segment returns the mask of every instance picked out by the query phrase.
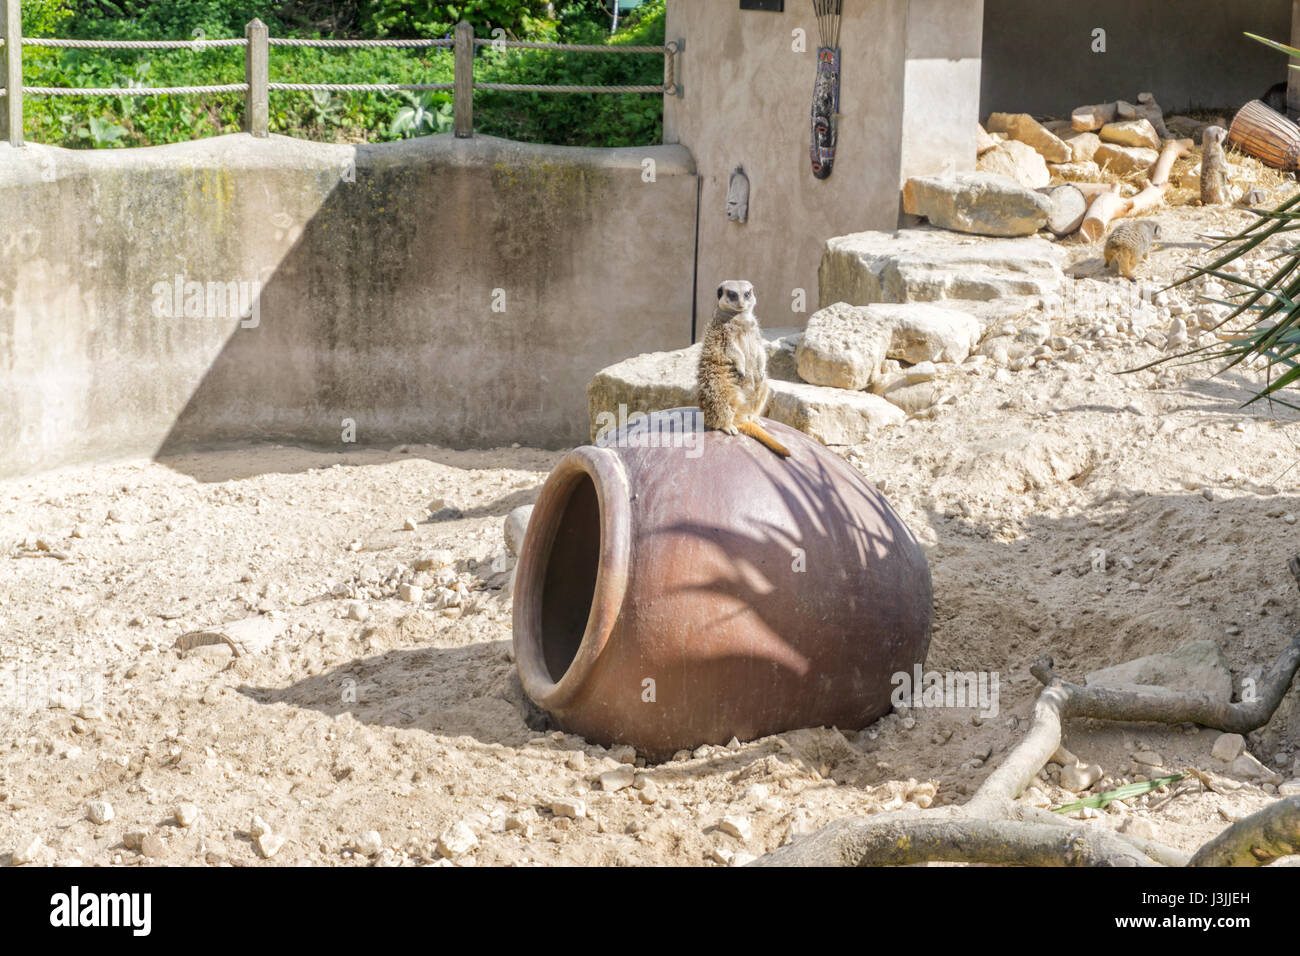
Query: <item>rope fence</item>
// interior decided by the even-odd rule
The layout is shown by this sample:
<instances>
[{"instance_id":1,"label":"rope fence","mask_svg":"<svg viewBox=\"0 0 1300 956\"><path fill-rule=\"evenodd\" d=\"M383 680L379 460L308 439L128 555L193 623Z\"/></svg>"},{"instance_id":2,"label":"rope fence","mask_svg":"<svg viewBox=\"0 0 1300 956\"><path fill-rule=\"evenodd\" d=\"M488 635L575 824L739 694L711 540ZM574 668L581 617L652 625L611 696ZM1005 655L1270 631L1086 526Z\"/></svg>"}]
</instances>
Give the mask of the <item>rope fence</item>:
<instances>
[{"instance_id":1,"label":"rope fence","mask_svg":"<svg viewBox=\"0 0 1300 956\"><path fill-rule=\"evenodd\" d=\"M21 0L0 0L0 113L0 140L15 146L23 145L23 97L158 96L241 93L245 96L244 130L259 138L269 136L269 92L388 93L406 91L453 91L453 127L456 137L473 136L473 91L593 94L661 94L681 97L684 91L676 78L676 58L685 45L679 40L660 46L608 46L475 38L472 25L461 20L451 38L339 40L269 37L267 27L258 18L247 24L243 38L172 40L97 40L23 37L21 29ZM245 83L164 87L133 86L101 88L24 86L22 80L22 48L126 50L188 50L199 53L211 48L242 48L245 53ZM446 48L454 51L453 83L282 83L269 80L269 50L272 46L335 49L391 48L429 49ZM585 53L659 55L665 59L663 85L574 85L477 82L473 72L476 48L548 50Z\"/></svg>"}]
</instances>

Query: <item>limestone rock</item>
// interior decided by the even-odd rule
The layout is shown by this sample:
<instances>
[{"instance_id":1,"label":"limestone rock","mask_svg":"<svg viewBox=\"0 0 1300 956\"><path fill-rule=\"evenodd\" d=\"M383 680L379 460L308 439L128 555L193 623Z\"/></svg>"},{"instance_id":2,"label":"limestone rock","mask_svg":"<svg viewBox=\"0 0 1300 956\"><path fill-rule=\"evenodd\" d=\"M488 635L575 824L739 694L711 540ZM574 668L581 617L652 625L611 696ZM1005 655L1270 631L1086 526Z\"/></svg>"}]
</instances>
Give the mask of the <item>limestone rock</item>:
<instances>
[{"instance_id":1,"label":"limestone rock","mask_svg":"<svg viewBox=\"0 0 1300 956\"><path fill-rule=\"evenodd\" d=\"M615 792L624 789L633 785L635 778L635 773L631 766L625 765L599 775L599 780L603 791Z\"/></svg>"},{"instance_id":2,"label":"limestone rock","mask_svg":"<svg viewBox=\"0 0 1300 956\"><path fill-rule=\"evenodd\" d=\"M769 380L800 381L797 369L797 351L804 334L803 329L791 328L775 328L765 331L764 337L768 363L767 370Z\"/></svg>"},{"instance_id":3,"label":"limestone rock","mask_svg":"<svg viewBox=\"0 0 1300 956\"><path fill-rule=\"evenodd\" d=\"M1063 237L1073 233L1079 229L1087 213L1088 204L1082 192L1076 187L1069 185L1059 185L1038 190L1049 199L1050 207L1047 228L1055 235Z\"/></svg>"},{"instance_id":4,"label":"limestone rock","mask_svg":"<svg viewBox=\"0 0 1300 956\"><path fill-rule=\"evenodd\" d=\"M1223 733L1216 739L1212 749L1212 755L1219 760L1229 764L1235 761L1244 751L1245 742L1243 735L1232 733Z\"/></svg>"},{"instance_id":5,"label":"limestone rock","mask_svg":"<svg viewBox=\"0 0 1300 956\"><path fill-rule=\"evenodd\" d=\"M1032 190L1050 184L1050 174L1043 156L1034 148L1016 140L1007 140L978 158L976 166L979 172L1007 177L1026 188ZM996 233L1003 236L1007 233Z\"/></svg>"},{"instance_id":6,"label":"limestone rock","mask_svg":"<svg viewBox=\"0 0 1300 956\"><path fill-rule=\"evenodd\" d=\"M1078 793L1091 787L1102 777L1103 772L1100 766L1094 764L1063 767L1060 774L1060 783L1063 788L1073 793Z\"/></svg>"},{"instance_id":7,"label":"limestone rock","mask_svg":"<svg viewBox=\"0 0 1300 956\"><path fill-rule=\"evenodd\" d=\"M915 415L934 406L938 397L938 390L933 382L927 381L913 383L901 376L886 384L879 394L888 401L901 409L909 415Z\"/></svg>"},{"instance_id":8,"label":"limestone rock","mask_svg":"<svg viewBox=\"0 0 1300 956\"><path fill-rule=\"evenodd\" d=\"M579 819L586 817L587 810L585 802L575 797L557 797L550 802L549 808L556 817Z\"/></svg>"},{"instance_id":9,"label":"limestone rock","mask_svg":"<svg viewBox=\"0 0 1300 956\"><path fill-rule=\"evenodd\" d=\"M440 855L445 858L454 860L467 855L477 848L479 841L472 828L465 821L459 821L440 835L438 839L437 849Z\"/></svg>"},{"instance_id":10,"label":"limestone rock","mask_svg":"<svg viewBox=\"0 0 1300 956\"><path fill-rule=\"evenodd\" d=\"M983 125L977 124L977 143L976 152L977 156L982 155L997 146L1001 140L989 134Z\"/></svg>"},{"instance_id":11,"label":"limestone rock","mask_svg":"<svg viewBox=\"0 0 1300 956\"><path fill-rule=\"evenodd\" d=\"M380 834L374 830L368 830L361 833L353 845L355 851L366 857L373 857L378 855L384 848Z\"/></svg>"},{"instance_id":12,"label":"limestone rock","mask_svg":"<svg viewBox=\"0 0 1300 956\"><path fill-rule=\"evenodd\" d=\"M1088 685L1130 690L1145 686L1159 686L1178 691L1204 692L1225 703L1230 702L1232 690L1231 675L1221 648L1212 639L1186 644L1169 653L1147 656L1087 674L1086 681Z\"/></svg>"},{"instance_id":13,"label":"limestone rock","mask_svg":"<svg viewBox=\"0 0 1300 956\"><path fill-rule=\"evenodd\" d=\"M1035 176L1033 186L996 171L967 172L949 176L914 177L904 186L904 211L910 214L926 217L933 226L960 232L999 237L1026 236L1037 232L1047 222L1048 204L1032 189L1049 184L1050 176L1042 159L1030 149L1030 153L1042 167L1041 181ZM1011 144L1004 144L986 155L980 162L987 162Z\"/></svg>"},{"instance_id":14,"label":"limestone rock","mask_svg":"<svg viewBox=\"0 0 1300 956\"><path fill-rule=\"evenodd\" d=\"M1073 155L1069 146L1030 115L1023 113L1018 114L994 113L988 118L988 130L992 132L1002 132L1012 139L1033 147L1047 162L1067 162Z\"/></svg>"},{"instance_id":15,"label":"limestone rock","mask_svg":"<svg viewBox=\"0 0 1300 956\"><path fill-rule=\"evenodd\" d=\"M962 237L940 229L923 228L895 232L871 231L832 238L826 243L819 272L819 296L822 307L838 301L862 306L873 303L930 302L951 299L991 302L995 300L1023 302L1024 297L1044 297L1060 295L1064 285L1064 251L1044 238L1025 238L990 240ZM1045 224L1047 199L1034 193L1035 201L1043 204Z\"/></svg>"},{"instance_id":16,"label":"limestone rock","mask_svg":"<svg viewBox=\"0 0 1300 956\"><path fill-rule=\"evenodd\" d=\"M851 445L886 427L900 423L906 418L902 411L881 397L864 392L822 387L801 383L772 382L772 399L767 412L767 417L797 429L828 445Z\"/></svg>"},{"instance_id":17,"label":"limestone rock","mask_svg":"<svg viewBox=\"0 0 1300 956\"><path fill-rule=\"evenodd\" d=\"M96 800L89 803L87 807L87 818L93 823L97 825L102 825L112 821L116 815L110 802L101 800Z\"/></svg>"},{"instance_id":18,"label":"limestone rock","mask_svg":"<svg viewBox=\"0 0 1300 956\"><path fill-rule=\"evenodd\" d=\"M962 362L970 355L979 341L981 330L979 322L973 315L956 309L922 304L876 304L866 308L873 314L888 322L893 329L887 357L901 360L913 365L924 362Z\"/></svg>"},{"instance_id":19,"label":"limestone rock","mask_svg":"<svg viewBox=\"0 0 1300 956\"><path fill-rule=\"evenodd\" d=\"M1096 182L1100 180L1101 174L1100 167L1092 160L1052 165L1052 175L1068 182Z\"/></svg>"},{"instance_id":20,"label":"limestone rock","mask_svg":"<svg viewBox=\"0 0 1300 956\"><path fill-rule=\"evenodd\" d=\"M1085 162L1093 160L1096 150L1103 144L1097 133L1090 131L1073 131L1061 134L1062 140L1071 148L1071 156L1069 162L1076 163Z\"/></svg>"},{"instance_id":21,"label":"limestone rock","mask_svg":"<svg viewBox=\"0 0 1300 956\"><path fill-rule=\"evenodd\" d=\"M1105 143L1096 150L1093 159L1098 165L1122 176L1126 176L1149 169L1157 161L1159 154L1155 149L1140 147L1130 147Z\"/></svg>"},{"instance_id":22,"label":"limestone rock","mask_svg":"<svg viewBox=\"0 0 1300 956\"><path fill-rule=\"evenodd\" d=\"M43 842L38 835L29 835L19 840L12 853L12 862L15 866L33 863L38 860L44 847Z\"/></svg>"},{"instance_id":23,"label":"limestone rock","mask_svg":"<svg viewBox=\"0 0 1300 956\"><path fill-rule=\"evenodd\" d=\"M810 384L857 390L868 388L879 378L890 347L892 329L868 308L840 302L819 310L812 315L795 355L799 376Z\"/></svg>"},{"instance_id":24,"label":"limestone rock","mask_svg":"<svg viewBox=\"0 0 1300 956\"><path fill-rule=\"evenodd\" d=\"M1104 126L1097 135L1103 142L1128 147L1140 147L1159 150L1161 143L1159 135L1152 124L1146 118L1110 123Z\"/></svg>"}]
</instances>

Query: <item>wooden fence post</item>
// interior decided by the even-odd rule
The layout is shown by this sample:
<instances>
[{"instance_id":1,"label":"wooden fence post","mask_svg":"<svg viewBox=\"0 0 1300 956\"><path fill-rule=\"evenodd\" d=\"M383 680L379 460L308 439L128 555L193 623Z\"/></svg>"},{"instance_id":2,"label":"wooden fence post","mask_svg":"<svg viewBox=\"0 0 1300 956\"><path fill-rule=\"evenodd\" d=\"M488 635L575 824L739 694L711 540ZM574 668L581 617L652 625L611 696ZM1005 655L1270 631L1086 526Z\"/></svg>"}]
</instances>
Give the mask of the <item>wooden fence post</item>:
<instances>
[{"instance_id":1,"label":"wooden fence post","mask_svg":"<svg viewBox=\"0 0 1300 956\"><path fill-rule=\"evenodd\" d=\"M3 108L0 112L0 140L7 140L12 146L20 147L24 144L23 127L21 0L0 0L0 38L4 38L3 55L0 61L3 65L3 73L0 77L4 82L5 93Z\"/></svg>"},{"instance_id":2,"label":"wooden fence post","mask_svg":"<svg viewBox=\"0 0 1300 956\"><path fill-rule=\"evenodd\" d=\"M267 137L269 130L269 55L268 28L260 19L256 18L246 25L246 35L247 41L245 71L247 89L244 123L245 131L256 137Z\"/></svg>"},{"instance_id":3,"label":"wooden fence post","mask_svg":"<svg viewBox=\"0 0 1300 956\"><path fill-rule=\"evenodd\" d=\"M469 22L462 20L457 24L455 32L454 61L454 89L453 100L454 122L454 135L459 138L473 137L473 100L474 30Z\"/></svg>"}]
</instances>

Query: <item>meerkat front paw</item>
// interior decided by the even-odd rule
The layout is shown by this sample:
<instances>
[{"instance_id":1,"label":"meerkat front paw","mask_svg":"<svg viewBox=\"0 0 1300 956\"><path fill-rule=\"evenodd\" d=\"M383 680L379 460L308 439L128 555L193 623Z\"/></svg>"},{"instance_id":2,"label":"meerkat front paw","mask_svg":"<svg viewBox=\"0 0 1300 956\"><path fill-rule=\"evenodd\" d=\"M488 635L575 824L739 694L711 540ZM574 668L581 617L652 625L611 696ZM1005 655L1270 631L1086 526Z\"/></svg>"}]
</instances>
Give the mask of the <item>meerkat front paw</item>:
<instances>
[{"instance_id":1,"label":"meerkat front paw","mask_svg":"<svg viewBox=\"0 0 1300 956\"><path fill-rule=\"evenodd\" d=\"M723 427L721 430L727 434L733 436L740 434L738 428L734 424Z\"/></svg>"}]
</instances>

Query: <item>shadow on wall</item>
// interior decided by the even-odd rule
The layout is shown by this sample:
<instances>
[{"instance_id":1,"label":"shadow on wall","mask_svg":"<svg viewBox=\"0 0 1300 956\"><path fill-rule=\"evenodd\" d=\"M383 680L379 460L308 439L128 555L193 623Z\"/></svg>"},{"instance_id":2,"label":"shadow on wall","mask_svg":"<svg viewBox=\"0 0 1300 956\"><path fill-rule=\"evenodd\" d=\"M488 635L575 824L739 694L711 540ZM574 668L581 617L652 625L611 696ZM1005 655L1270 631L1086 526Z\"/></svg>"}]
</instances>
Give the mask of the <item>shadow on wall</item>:
<instances>
[{"instance_id":1,"label":"shadow on wall","mask_svg":"<svg viewBox=\"0 0 1300 956\"><path fill-rule=\"evenodd\" d=\"M1273 84L1288 80L1288 59L1243 36L1247 31L1288 43L1291 34L1292 0L1258 0L1248 3L1225 3L1220 0L1097 0L1084 4L1043 3L1039 0L984 0L984 43L980 117L994 112L1027 112L1041 116L1067 117L1075 106L1133 98L1141 91L1152 91L1166 112L1239 106L1254 98L1261 98ZM1104 39L1104 53L1093 50Z\"/></svg>"},{"instance_id":2,"label":"shadow on wall","mask_svg":"<svg viewBox=\"0 0 1300 956\"><path fill-rule=\"evenodd\" d=\"M599 369L639 353L690 344L697 181L690 153L681 146L606 149L536 146L483 137L432 136L400 143L350 147L240 134L160 147L105 152L0 145L0 475L17 475L80 462L151 455L176 463L186 451L217 444L280 441L344 451L409 443L477 449L518 443L555 449L587 440L586 384Z\"/></svg>"},{"instance_id":3,"label":"shadow on wall","mask_svg":"<svg viewBox=\"0 0 1300 956\"><path fill-rule=\"evenodd\" d=\"M692 208L680 202L655 205L627 194L676 184L642 184L638 151L627 161L563 161L516 145L490 140L476 148L461 144L457 163L401 162L387 146L358 146L354 166L327 196L261 290L251 315L233 332L156 453L163 458L210 440L290 440L336 447L418 441L465 448L518 443L547 448L586 439L585 386L598 369L629 354L684 345L689 337ZM623 204L651 220L638 223L619 214Z\"/></svg>"}]
</instances>

